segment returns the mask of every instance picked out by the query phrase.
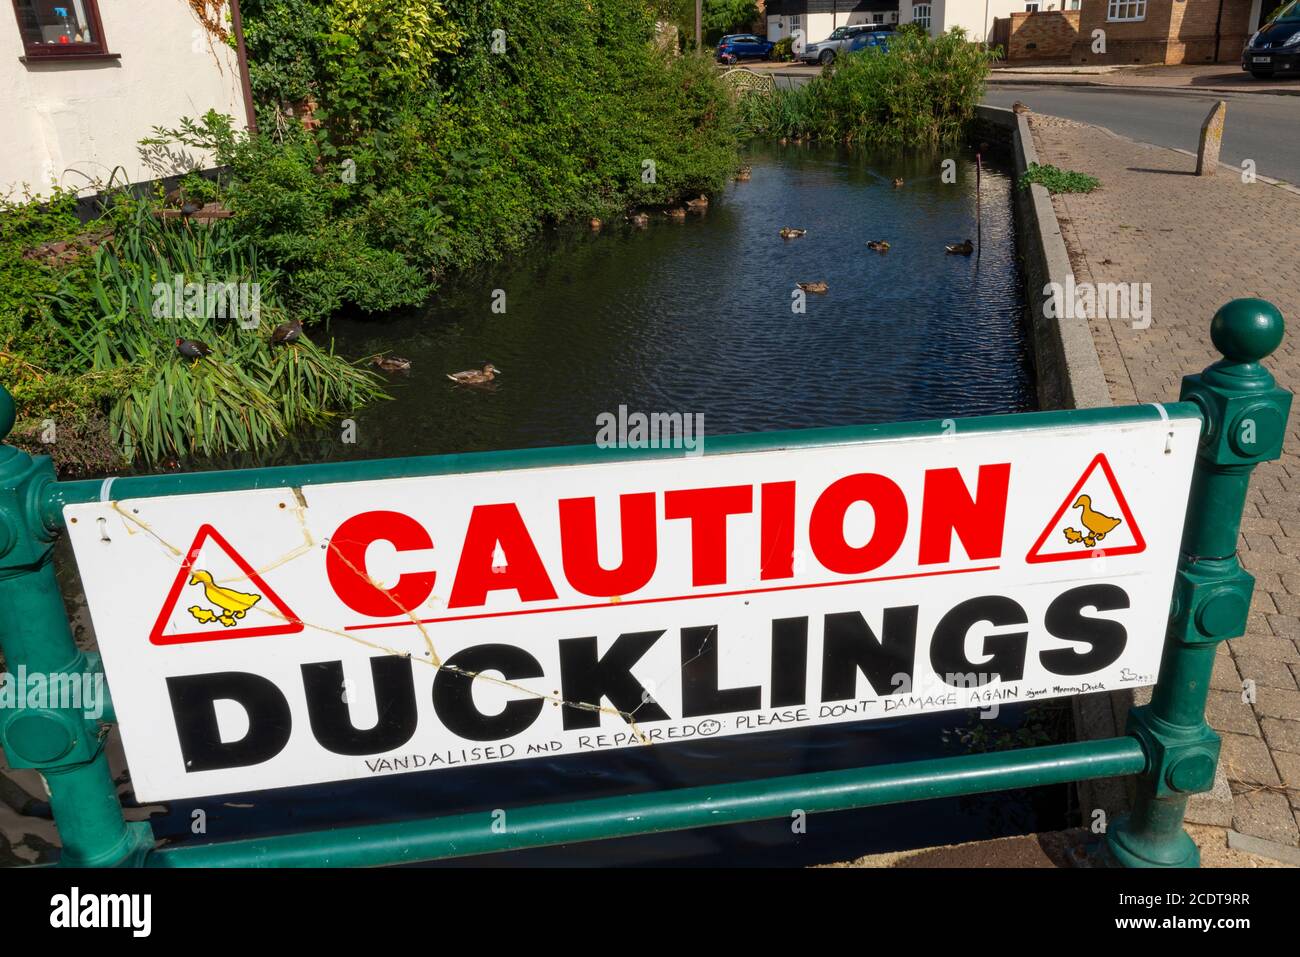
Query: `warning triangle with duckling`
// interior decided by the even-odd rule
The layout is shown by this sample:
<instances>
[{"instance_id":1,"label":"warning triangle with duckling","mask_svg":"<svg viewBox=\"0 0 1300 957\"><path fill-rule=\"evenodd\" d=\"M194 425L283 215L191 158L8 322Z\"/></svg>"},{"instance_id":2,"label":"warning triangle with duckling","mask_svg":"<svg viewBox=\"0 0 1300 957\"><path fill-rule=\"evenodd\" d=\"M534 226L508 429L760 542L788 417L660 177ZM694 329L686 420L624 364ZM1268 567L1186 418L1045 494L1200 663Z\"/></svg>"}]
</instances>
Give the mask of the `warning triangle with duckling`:
<instances>
[{"instance_id":1,"label":"warning triangle with duckling","mask_svg":"<svg viewBox=\"0 0 1300 957\"><path fill-rule=\"evenodd\" d=\"M303 630L304 624L262 577L211 524L204 524L199 529L173 582L149 637L151 644L166 645L248 637L295 634Z\"/></svg>"},{"instance_id":2,"label":"warning triangle with duckling","mask_svg":"<svg viewBox=\"0 0 1300 957\"><path fill-rule=\"evenodd\" d=\"M1145 551L1146 544L1105 453L1100 453L1095 456L1066 496L1026 556L1026 562L1031 564L1133 554Z\"/></svg>"}]
</instances>

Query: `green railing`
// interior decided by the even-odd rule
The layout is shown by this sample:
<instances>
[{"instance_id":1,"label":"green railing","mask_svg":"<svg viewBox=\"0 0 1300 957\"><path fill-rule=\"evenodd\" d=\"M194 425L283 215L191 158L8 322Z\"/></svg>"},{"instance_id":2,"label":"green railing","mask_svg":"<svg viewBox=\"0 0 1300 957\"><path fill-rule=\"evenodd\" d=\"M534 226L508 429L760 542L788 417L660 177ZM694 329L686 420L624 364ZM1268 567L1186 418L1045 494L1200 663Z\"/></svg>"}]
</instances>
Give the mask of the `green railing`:
<instances>
[{"instance_id":1,"label":"green railing","mask_svg":"<svg viewBox=\"0 0 1300 957\"><path fill-rule=\"evenodd\" d=\"M1109 828L1105 845L1112 860L1127 866L1196 866L1200 854L1182 826L1188 796L1212 788L1220 742L1203 717L1217 642L1243 634L1254 580L1235 560L1236 542L1251 471L1257 463L1280 457L1291 397L1259 363L1282 343L1283 321L1277 309L1263 300L1242 299L1221 308L1210 325L1213 342L1225 358L1182 383L1183 408L1202 417L1203 425L1158 683L1149 705L1131 710L1126 737L512 809L509 829L498 833L487 814L468 814L225 842L156 848L150 824L125 822L102 746L113 708L94 721L75 708L21 707L0 710L0 742L12 767L36 769L44 775L63 848L60 864L79 866L377 866L786 817L794 807L810 813L1140 774L1136 807ZM76 648L51 561L64 505L127 496L182 494L570 463L590 458L590 450L563 449L437 457L59 483L49 460L0 444L0 646L9 669L55 677L101 674L99 657ZM1161 413L1145 407L1038 413L971 420L981 431L1033 429L1068 423L1129 422ZM853 438L925 433L918 424L851 429ZM14 400L0 388L0 440L8 435L15 421ZM733 437L717 452L772 445L770 438ZM806 441L826 444L829 429ZM791 433L786 446L805 441Z\"/></svg>"}]
</instances>

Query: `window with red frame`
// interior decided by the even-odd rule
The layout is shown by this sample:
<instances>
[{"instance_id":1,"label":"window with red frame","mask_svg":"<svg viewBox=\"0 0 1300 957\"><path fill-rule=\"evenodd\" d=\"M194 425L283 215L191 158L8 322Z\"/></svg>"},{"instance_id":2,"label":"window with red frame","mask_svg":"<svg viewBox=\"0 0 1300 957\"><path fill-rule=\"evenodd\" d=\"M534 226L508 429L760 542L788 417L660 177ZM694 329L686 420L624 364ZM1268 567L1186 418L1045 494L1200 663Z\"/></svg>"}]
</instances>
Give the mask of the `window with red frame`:
<instances>
[{"instance_id":1,"label":"window with red frame","mask_svg":"<svg viewBox=\"0 0 1300 957\"><path fill-rule=\"evenodd\" d=\"M13 0L26 55L32 57L82 56L107 53L96 0Z\"/></svg>"}]
</instances>

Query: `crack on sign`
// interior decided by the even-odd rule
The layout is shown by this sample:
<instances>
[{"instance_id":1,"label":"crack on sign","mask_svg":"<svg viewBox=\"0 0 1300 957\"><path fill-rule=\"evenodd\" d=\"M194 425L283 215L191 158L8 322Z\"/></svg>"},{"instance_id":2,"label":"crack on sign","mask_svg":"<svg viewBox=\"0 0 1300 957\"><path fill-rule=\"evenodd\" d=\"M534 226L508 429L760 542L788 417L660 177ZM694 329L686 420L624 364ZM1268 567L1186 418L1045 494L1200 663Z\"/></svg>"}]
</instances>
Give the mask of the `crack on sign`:
<instances>
[{"instance_id":1,"label":"crack on sign","mask_svg":"<svg viewBox=\"0 0 1300 957\"><path fill-rule=\"evenodd\" d=\"M113 500L109 506L123 518L137 526L174 555L183 558L184 553L161 537L149 524L135 515L123 509L119 501Z\"/></svg>"}]
</instances>

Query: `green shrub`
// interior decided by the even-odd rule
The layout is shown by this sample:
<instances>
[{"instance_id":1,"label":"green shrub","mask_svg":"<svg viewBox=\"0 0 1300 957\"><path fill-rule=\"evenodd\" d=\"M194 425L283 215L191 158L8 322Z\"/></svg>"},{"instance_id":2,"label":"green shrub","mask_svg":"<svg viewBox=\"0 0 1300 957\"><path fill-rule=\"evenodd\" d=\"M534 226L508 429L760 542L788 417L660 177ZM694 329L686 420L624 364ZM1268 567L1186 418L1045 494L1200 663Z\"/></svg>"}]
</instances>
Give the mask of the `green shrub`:
<instances>
[{"instance_id":1,"label":"green shrub","mask_svg":"<svg viewBox=\"0 0 1300 957\"><path fill-rule=\"evenodd\" d=\"M813 137L876 147L918 147L958 141L982 97L990 65L997 55L968 42L961 30L955 29L935 39L919 31L899 31L892 36L887 49L869 47L836 57L835 62L802 88L779 89L772 94L773 103L748 105L743 129L748 133L775 136Z\"/></svg>"},{"instance_id":2,"label":"green shrub","mask_svg":"<svg viewBox=\"0 0 1300 957\"><path fill-rule=\"evenodd\" d=\"M1063 170L1051 164L1042 165L1034 163L1029 165L1026 171L1021 177L1019 183L1021 189L1027 189L1033 182L1042 185L1051 193L1088 193L1100 187L1100 181L1093 176L1075 171Z\"/></svg>"}]
</instances>

